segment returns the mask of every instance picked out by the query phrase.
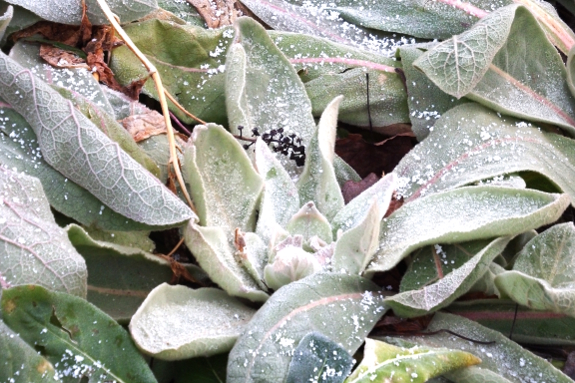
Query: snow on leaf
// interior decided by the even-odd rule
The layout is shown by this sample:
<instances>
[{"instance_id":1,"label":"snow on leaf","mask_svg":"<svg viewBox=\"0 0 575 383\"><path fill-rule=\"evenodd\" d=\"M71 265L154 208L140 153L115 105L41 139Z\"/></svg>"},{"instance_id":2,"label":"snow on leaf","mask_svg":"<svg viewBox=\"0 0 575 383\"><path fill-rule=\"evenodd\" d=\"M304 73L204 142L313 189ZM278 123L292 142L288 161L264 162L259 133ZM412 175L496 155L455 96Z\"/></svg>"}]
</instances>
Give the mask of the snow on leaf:
<instances>
[{"instance_id":1,"label":"snow on leaf","mask_svg":"<svg viewBox=\"0 0 575 383\"><path fill-rule=\"evenodd\" d=\"M65 231L58 226L54 220L40 182L35 178L0 167L0 285L6 287L28 284L38 284L51 289L85 297L87 292L87 273L85 261L76 251L68 239Z\"/></svg>"}]
</instances>

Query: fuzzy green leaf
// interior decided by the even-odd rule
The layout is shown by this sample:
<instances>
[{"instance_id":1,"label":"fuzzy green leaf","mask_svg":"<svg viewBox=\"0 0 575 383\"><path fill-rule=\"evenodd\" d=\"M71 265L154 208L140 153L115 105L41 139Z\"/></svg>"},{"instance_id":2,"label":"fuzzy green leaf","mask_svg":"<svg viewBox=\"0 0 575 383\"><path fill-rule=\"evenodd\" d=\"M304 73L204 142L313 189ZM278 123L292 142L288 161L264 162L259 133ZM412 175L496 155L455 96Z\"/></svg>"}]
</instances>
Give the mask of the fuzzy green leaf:
<instances>
[{"instance_id":1,"label":"fuzzy green leaf","mask_svg":"<svg viewBox=\"0 0 575 383\"><path fill-rule=\"evenodd\" d=\"M87 270L85 261L76 251L68 239L64 230L59 227L54 220L40 182L35 178L11 171L0 166L0 260L0 288L33 283L55 290L86 297Z\"/></svg>"},{"instance_id":2,"label":"fuzzy green leaf","mask_svg":"<svg viewBox=\"0 0 575 383\"><path fill-rule=\"evenodd\" d=\"M538 310L552 311L569 315L575 318L575 280L573 276L575 271L575 227L572 223L556 224L532 239L518 255L512 271L502 273L496 277L495 282L499 290L504 294L520 304Z\"/></svg>"},{"instance_id":3,"label":"fuzzy green leaf","mask_svg":"<svg viewBox=\"0 0 575 383\"><path fill-rule=\"evenodd\" d=\"M42 383L52 383L57 380L54 366L44 358L36 353L33 347L27 344L0 319L0 381L4 382L19 383L33 382Z\"/></svg>"},{"instance_id":4,"label":"fuzzy green leaf","mask_svg":"<svg viewBox=\"0 0 575 383\"><path fill-rule=\"evenodd\" d=\"M258 139L255 145L255 165L259 173L264 180L264 187L260 202L258 220L256 228L256 233L268 244L273 243L278 235L282 233L288 222L298 211L300 207L298 191L293 181L288 173L264 142Z\"/></svg>"},{"instance_id":5,"label":"fuzzy green leaf","mask_svg":"<svg viewBox=\"0 0 575 383\"><path fill-rule=\"evenodd\" d=\"M323 113L315 133L306 149L306 159L303 171L297 183L300 200L303 203L310 201L314 202L320 212L330 221L344 206L344 201L335 173L333 164L335 155L335 141L338 110L342 98L340 95L330 103Z\"/></svg>"},{"instance_id":6,"label":"fuzzy green leaf","mask_svg":"<svg viewBox=\"0 0 575 383\"><path fill-rule=\"evenodd\" d=\"M92 231L88 232L81 227L73 224L66 227L68 237L78 252L85 260L89 271L88 276L88 301L111 316L117 321L123 324L127 323L152 289L162 283L171 281L174 275L169 262L157 255L151 254L150 241L146 233L134 232L124 232L108 233ZM201 283L205 283L209 280L203 271L193 265L185 265L186 269L194 279ZM147 243L148 249L142 249Z\"/></svg>"},{"instance_id":7,"label":"fuzzy green leaf","mask_svg":"<svg viewBox=\"0 0 575 383\"><path fill-rule=\"evenodd\" d=\"M242 304L219 289L211 288L203 288L195 290L182 286L171 286L165 283L154 289L142 304L130 322L130 332L137 346L144 352L157 358L167 360L175 360L191 358L201 356L209 356L230 350L237 338L256 311Z\"/></svg>"},{"instance_id":8,"label":"fuzzy green leaf","mask_svg":"<svg viewBox=\"0 0 575 383\"><path fill-rule=\"evenodd\" d=\"M461 188L430 195L404 205L393 214L384 220L380 234L380 247L367 269L368 273L389 270L413 250L426 245L440 243L454 243L506 235L515 235L553 222L560 217L570 201L567 194L552 194L526 189L517 189L487 186Z\"/></svg>"},{"instance_id":9,"label":"fuzzy green leaf","mask_svg":"<svg viewBox=\"0 0 575 383\"><path fill-rule=\"evenodd\" d=\"M305 88L291 64L281 51L276 47L264 28L253 19L244 17L238 19L235 23L236 34L235 39L226 62L226 101L230 130L235 134L239 133L237 126L245 126L247 132L254 128L264 130L272 128L283 128L287 131L294 131L301 137L306 147L315 131L315 124L311 111L311 104L307 96Z\"/></svg>"},{"instance_id":10,"label":"fuzzy green leaf","mask_svg":"<svg viewBox=\"0 0 575 383\"><path fill-rule=\"evenodd\" d=\"M206 272L214 282L231 295L246 298L253 301L267 301L268 295L260 289L258 284L235 257L235 249L232 248L230 234L225 232L221 227L203 227L190 222L184 232L185 242L187 246L194 255L199 264Z\"/></svg>"},{"instance_id":11,"label":"fuzzy green leaf","mask_svg":"<svg viewBox=\"0 0 575 383\"><path fill-rule=\"evenodd\" d=\"M342 272L346 272L350 274L361 274L369 263L376 251L378 246L381 219L385 213L382 213L377 201L374 201L365 216L363 221L344 233L337 239L332 260L333 271Z\"/></svg>"},{"instance_id":12,"label":"fuzzy green leaf","mask_svg":"<svg viewBox=\"0 0 575 383\"><path fill-rule=\"evenodd\" d=\"M39 286L27 285L4 290L1 299L3 321L14 331L18 333L29 344L33 345L40 350L40 354L54 366L57 376L65 381L85 377L89 379L114 380L119 383L136 381L144 383L156 383L155 379L147 364L134 345L128 333L111 318L83 299L63 293L51 292Z\"/></svg>"},{"instance_id":13,"label":"fuzzy green leaf","mask_svg":"<svg viewBox=\"0 0 575 383\"><path fill-rule=\"evenodd\" d=\"M281 51L286 55L304 83L312 104L312 114L318 118L332 100L339 95L345 96L340 105L338 121L355 126L370 127L370 116L372 130L384 133L391 133L384 127L409 121L406 103L407 96L400 76L396 71L400 62L386 56L321 38L300 33L289 33L277 31L267 31ZM367 93L369 89L369 109L367 103ZM366 85L369 77L369 86Z\"/></svg>"},{"instance_id":14,"label":"fuzzy green leaf","mask_svg":"<svg viewBox=\"0 0 575 383\"><path fill-rule=\"evenodd\" d=\"M495 342L488 345L473 342L442 331L435 335L396 338L386 337L380 339L384 341L405 347L412 347L416 345L431 347L446 347L451 349L464 350L473 354L481 359L482 363L470 368L474 369L478 367L489 370L512 383L521 383L526 381L543 379L547 382L564 383L573 381L546 360L535 355L509 339L504 335L489 329L467 319L454 315L438 312L426 329L430 332L446 329L470 339L485 342ZM450 380L457 374L456 370L452 375L448 375ZM505 380L499 380L495 382L505 382Z\"/></svg>"},{"instance_id":15,"label":"fuzzy green leaf","mask_svg":"<svg viewBox=\"0 0 575 383\"><path fill-rule=\"evenodd\" d=\"M183 171L189 184L190 193L195 203L200 220L200 224L204 226L219 226L231 236L236 228L246 231L253 231L255 227L256 210L263 185L262 177L257 173L245 151L232 135L219 125L209 124L205 126L199 126L195 129L190 144L185 148Z\"/></svg>"},{"instance_id":16,"label":"fuzzy green leaf","mask_svg":"<svg viewBox=\"0 0 575 383\"><path fill-rule=\"evenodd\" d=\"M404 157L394 170L400 185L399 192L409 202L421 196L483 180L489 178L522 171L529 171L541 174L548 178L564 192L569 194L575 204L575 188L571 181L575 176L575 167L570 160L575 157L575 140L556 134L546 133L528 124L509 117L504 118L478 104L470 103L454 108L443 115L427 138ZM437 145L441 145L441 150L437 150Z\"/></svg>"},{"instance_id":17,"label":"fuzzy green leaf","mask_svg":"<svg viewBox=\"0 0 575 383\"><path fill-rule=\"evenodd\" d=\"M383 297L375 284L358 276L335 274L316 274L285 286L276 292L254 316L252 320L231 351L229 357L227 383L246 382L277 382L285 379L293 353L302 338L310 332L319 331L333 342L341 344L348 353L353 354L361 344L367 334L386 310L382 304Z\"/></svg>"},{"instance_id":18,"label":"fuzzy green leaf","mask_svg":"<svg viewBox=\"0 0 575 383\"><path fill-rule=\"evenodd\" d=\"M110 230L149 230L150 226L134 221L119 214L108 208L99 200L85 189L68 179L45 162L42 157L35 133L23 117L8 105L0 102L0 113L5 117L0 123L0 161L11 168L39 179L50 204L54 209L86 226Z\"/></svg>"},{"instance_id":19,"label":"fuzzy green leaf","mask_svg":"<svg viewBox=\"0 0 575 383\"><path fill-rule=\"evenodd\" d=\"M522 118L558 125L566 129L571 135L575 135L575 98L570 94L566 81L565 67L560 56L543 31L534 17L525 7L511 5L499 9L485 17L472 28L463 33L437 45L417 59L413 65L421 70L443 91L458 98L465 96L488 106L500 112ZM535 77L539 81L531 81Z\"/></svg>"},{"instance_id":20,"label":"fuzzy green leaf","mask_svg":"<svg viewBox=\"0 0 575 383\"><path fill-rule=\"evenodd\" d=\"M386 299L386 303L393 309L396 315L404 317L412 317L421 316L438 310L448 305L456 299L470 290L473 286L486 272L494 258L500 254L511 239L510 237L503 237L495 240L490 243L461 266L448 273L437 281L419 289L407 290L403 289L401 293L397 294ZM437 258L435 264L435 270L439 267L437 263L449 262L451 254L441 254L443 255L436 254ZM421 260L414 260L415 263Z\"/></svg>"},{"instance_id":21,"label":"fuzzy green leaf","mask_svg":"<svg viewBox=\"0 0 575 383\"><path fill-rule=\"evenodd\" d=\"M410 382L421 383L452 370L480 363L480 359L467 352L453 349L420 347L408 348L398 347L376 340L367 338L364 350L364 357L361 363L346 381L346 383L367 383L375 381L383 381L387 378L391 378L395 382Z\"/></svg>"},{"instance_id":22,"label":"fuzzy green leaf","mask_svg":"<svg viewBox=\"0 0 575 383\"><path fill-rule=\"evenodd\" d=\"M124 27L127 34L158 70L162 78L163 86L186 110L205 121L226 125L224 85L225 80L224 69L226 53L234 33L231 27L207 30L201 27L190 25L179 25L166 21L153 19L146 21L130 24ZM114 49L111 56L110 67L121 84L126 85L138 80L146 79L150 76L137 57L125 45ZM189 124L198 123L168 101L169 108L182 121ZM157 92L153 81L147 81L142 90L144 94L158 100Z\"/></svg>"}]
</instances>

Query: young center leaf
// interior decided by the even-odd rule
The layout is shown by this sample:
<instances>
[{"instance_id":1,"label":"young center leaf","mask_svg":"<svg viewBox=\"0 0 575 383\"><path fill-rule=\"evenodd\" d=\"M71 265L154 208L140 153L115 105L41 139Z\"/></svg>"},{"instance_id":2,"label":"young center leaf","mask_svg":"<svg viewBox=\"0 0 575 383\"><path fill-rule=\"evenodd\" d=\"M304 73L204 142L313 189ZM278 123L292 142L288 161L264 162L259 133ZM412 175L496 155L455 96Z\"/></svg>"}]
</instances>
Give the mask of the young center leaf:
<instances>
[{"instance_id":1,"label":"young center leaf","mask_svg":"<svg viewBox=\"0 0 575 383\"><path fill-rule=\"evenodd\" d=\"M54 290L66 292L82 297L86 296L87 271L85 261L76 251L68 239L65 231L56 224L40 182L35 178L11 171L0 165L0 260L0 289L23 284L38 284Z\"/></svg>"},{"instance_id":2,"label":"young center leaf","mask_svg":"<svg viewBox=\"0 0 575 383\"><path fill-rule=\"evenodd\" d=\"M517 256L512 271L504 272L495 278L496 285L501 292L518 303L536 310L552 311L575 317L575 280L574 276L575 268L575 227L572 222L555 225L532 239Z\"/></svg>"},{"instance_id":3,"label":"young center leaf","mask_svg":"<svg viewBox=\"0 0 575 383\"><path fill-rule=\"evenodd\" d=\"M336 343L340 344L350 354L354 353L377 321L387 311L382 304L383 298L376 285L362 277L339 274L315 274L306 278L289 284L278 290L254 316L236 343L229 356L227 383L246 382L275 382L285 380L293 354L301 340L310 332L317 331Z\"/></svg>"},{"instance_id":4,"label":"young center leaf","mask_svg":"<svg viewBox=\"0 0 575 383\"><path fill-rule=\"evenodd\" d=\"M344 206L343 196L337 180L334 168L336 129L339 104L343 98L340 95L331 102L323 113L315 133L306 149L306 159L303 171L298 181L298 190L301 202L305 203L309 201L313 201L321 213L330 221Z\"/></svg>"},{"instance_id":5,"label":"young center leaf","mask_svg":"<svg viewBox=\"0 0 575 383\"><path fill-rule=\"evenodd\" d=\"M478 186L462 188L430 195L405 204L394 213L383 221L380 236L380 246L367 270L369 274L378 271L390 270L402 259L417 248L436 243L454 243L506 235L515 235L553 222L560 217L570 201L567 194L552 194L526 189L518 189L489 186Z\"/></svg>"},{"instance_id":6,"label":"young center leaf","mask_svg":"<svg viewBox=\"0 0 575 383\"><path fill-rule=\"evenodd\" d=\"M55 91L5 54L0 54L0 96L28 121L36 134L43 158L58 171L88 190L108 206L120 214L140 222L152 225L177 225L195 217L194 213L179 199L139 164L123 151L82 114L75 109L70 101L66 100Z\"/></svg>"},{"instance_id":7,"label":"young center leaf","mask_svg":"<svg viewBox=\"0 0 575 383\"><path fill-rule=\"evenodd\" d=\"M190 193L194 200L200 220L200 224L204 226L219 226L231 236L236 228L246 231L255 231L256 209L263 186L263 180L254 168L252 163L243 148L234 137L221 126L213 124L197 127L184 153L184 159L183 172L189 185Z\"/></svg>"},{"instance_id":8,"label":"young center leaf","mask_svg":"<svg viewBox=\"0 0 575 383\"><path fill-rule=\"evenodd\" d=\"M148 296L131 320L130 325L130 332L137 346L144 352L157 358L167 360L175 360L192 358L202 356L208 356L229 351L255 312L255 310L244 305L221 290L213 288L203 288L194 290L184 286L171 286L165 283L155 288Z\"/></svg>"},{"instance_id":9,"label":"young center leaf","mask_svg":"<svg viewBox=\"0 0 575 383\"><path fill-rule=\"evenodd\" d=\"M21 338L31 345L54 366L57 376L65 381L83 378L91 380L96 378L103 381L114 380L119 383L126 383L136 381L144 383L155 383L156 380L142 356L136 348L127 332L111 318L83 299L65 293L53 292L36 285L25 285L3 290L1 301L3 322L15 332L19 333Z\"/></svg>"}]
</instances>

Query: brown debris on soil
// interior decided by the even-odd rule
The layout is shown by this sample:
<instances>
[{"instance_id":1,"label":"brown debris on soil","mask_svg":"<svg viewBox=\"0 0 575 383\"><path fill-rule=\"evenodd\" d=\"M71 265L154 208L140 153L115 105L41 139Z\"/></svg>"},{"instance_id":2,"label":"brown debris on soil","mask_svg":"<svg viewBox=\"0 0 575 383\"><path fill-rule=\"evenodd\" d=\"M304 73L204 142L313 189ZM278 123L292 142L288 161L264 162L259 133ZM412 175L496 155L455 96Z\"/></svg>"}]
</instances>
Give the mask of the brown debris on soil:
<instances>
[{"instance_id":1,"label":"brown debris on soil","mask_svg":"<svg viewBox=\"0 0 575 383\"><path fill-rule=\"evenodd\" d=\"M84 67L92 71L97 79L109 87L125 94L134 99L139 95L142 84L131 85L126 87L119 84L111 70L108 66L106 60L108 53L115 47L124 43L115 36L113 27L107 25L99 26L92 26L86 15L86 7L84 3L84 11L81 25L77 26L60 24L46 21L42 21L12 35L13 42L24 38L34 41L34 35L40 35L44 38L41 39L40 56L52 66L62 68L72 68Z\"/></svg>"},{"instance_id":2,"label":"brown debris on soil","mask_svg":"<svg viewBox=\"0 0 575 383\"><path fill-rule=\"evenodd\" d=\"M360 134L351 134L347 137L336 141L336 153L346 162L363 178L367 177L370 173L381 174L386 174L391 172L404 155L412 149L415 144L415 139L409 135L397 135L374 145L365 141Z\"/></svg>"},{"instance_id":3,"label":"brown debris on soil","mask_svg":"<svg viewBox=\"0 0 575 383\"><path fill-rule=\"evenodd\" d=\"M242 15L239 4L236 0L187 0L191 5L195 7L206 23L209 28L218 28L227 25L232 25L235 20Z\"/></svg>"}]
</instances>

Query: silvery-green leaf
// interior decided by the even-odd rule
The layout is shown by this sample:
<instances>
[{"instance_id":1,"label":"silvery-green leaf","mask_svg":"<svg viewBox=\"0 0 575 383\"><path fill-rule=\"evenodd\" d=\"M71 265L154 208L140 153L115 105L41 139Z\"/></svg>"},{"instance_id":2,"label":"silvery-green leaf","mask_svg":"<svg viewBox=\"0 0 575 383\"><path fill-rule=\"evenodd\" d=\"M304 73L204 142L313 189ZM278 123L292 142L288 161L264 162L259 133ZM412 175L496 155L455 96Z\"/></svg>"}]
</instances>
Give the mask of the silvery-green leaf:
<instances>
[{"instance_id":1,"label":"silvery-green leaf","mask_svg":"<svg viewBox=\"0 0 575 383\"><path fill-rule=\"evenodd\" d=\"M170 360L176 360L192 358L202 356L209 356L230 350L237 338L242 332L253 315L255 310L244 305L221 290L213 288L202 288L194 290L184 286L171 286L165 283L153 289L133 317L129 326L132 337L140 350L159 359Z\"/></svg>"},{"instance_id":2,"label":"silvery-green leaf","mask_svg":"<svg viewBox=\"0 0 575 383\"><path fill-rule=\"evenodd\" d=\"M341 96L335 98L328 106L323 113L315 133L306 149L306 159L303 171L297 183L299 193L300 201L304 203L308 201L313 201L321 213L326 216L328 220L332 219L344 206L344 202L339 185L336 178L333 165L335 154L335 143L338 108L342 98Z\"/></svg>"},{"instance_id":3,"label":"silvery-green leaf","mask_svg":"<svg viewBox=\"0 0 575 383\"><path fill-rule=\"evenodd\" d=\"M312 253L306 251L300 247L292 246L287 246L276 252L273 262L265 266L264 271L265 283L274 290L278 290L281 287L288 284L302 279L320 271L322 267Z\"/></svg>"},{"instance_id":4,"label":"silvery-green leaf","mask_svg":"<svg viewBox=\"0 0 575 383\"><path fill-rule=\"evenodd\" d=\"M509 237L502 237L493 241L461 266L446 274L437 281L419 289L404 291L386 299L386 303L393 309L396 315L404 317L412 317L421 316L431 312L434 312L448 305L462 295L469 291L474 284L484 275L494 258L501 253L511 238ZM448 262L449 258L439 260L439 263ZM436 260L436 269L438 267Z\"/></svg>"},{"instance_id":5,"label":"silvery-green leaf","mask_svg":"<svg viewBox=\"0 0 575 383\"><path fill-rule=\"evenodd\" d=\"M37 354L36 350L25 342L0 319L0 381L4 382L21 383L27 382L48 383L52 383L58 380L56 376L54 366L43 357Z\"/></svg>"},{"instance_id":6,"label":"silvery-green leaf","mask_svg":"<svg viewBox=\"0 0 575 383\"><path fill-rule=\"evenodd\" d=\"M117 212L127 217L146 224L162 226L181 224L195 216L189 208L154 177L123 151L82 114L75 109L72 104L47 85L6 55L0 54L0 96L28 121L36 133L43 158L58 171L87 189L108 206Z\"/></svg>"},{"instance_id":7,"label":"silvery-green leaf","mask_svg":"<svg viewBox=\"0 0 575 383\"><path fill-rule=\"evenodd\" d=\"M33 12L43 19L58 23L76 25L81 24L82 10L82 3L75 0L48 0L44 1L28 0L5 0L6 2L20 6ZM106 0L113 13L117 15L122 23L127 23L139 19L153 11L158 7L156 0ZM87 15L91 23L97 25L109 24L108 18L106 18L96 0L86 0L87 11Z\"/></svg>"},{"instance_id":8,"label":"silvery-green leaf","mask_svg":"<svg viewBox=\"0 0 575 383\"><path fill-rule=\"evenodd\" d=\"M571 222L555 225L532 239L518 255L512 271L506 272L497 276L495 280L496 285L501 292L520 304L538 310L552 311L569 315L575 318L575 282L574 273L575 264L574 260L575 254L575 226Z\"/></svg>"},{"instance_id":9,"label":"silvery-green leaf","mask_svg":"<svg viewBox=\"0 0 575 383\"><path fill-rule=\"evenodd\" d=\"M255 165L258 172L264 180L264 186L260 202L256 233L267 243L271 243L275 236L283 231L289 220L299 210L300 206L298 191L291 177L271 151L263 141L258 139L255 145Z\"/></svg>"},{"instance_id":10,"label":"silvery-green leaf","mask_svg":"<svg viewBox=\"0 0 575 383\"><path fill-rule=\"evenodd\" d=\"M259 18L276 30L299 33L327 38L338 43L367 48L373 50L385 49L384 42L375 41L375 36L367 31L352 24L346 22L334 14L328 14L321 12L326 5L325 3L315 4L308 2L311 6L303 7L300 1L270 0L241 0L245 5Z\"/></svg>"},{"instance_id":11,"label":"silvery-green leaf","mask_svg":"<svg viewBox=\"0 0 575 383\"><path fill-rule=\"evenodd\" d=\"M269 296L261 290L257 284L249 274L239 263L235 258L234 253L235 251L230 243L230 234L225 232L221 227L203 227L191 222L186 226L184 233L185 243L195 257L199 264L206 272L215 283L216 283L230 295L246 298L253 301L265 301Z\"/></svg>"},{"instance_id":12,"label":"silvery-green leaf","mask_svg":"<svg viewBox=\"0 0 575 383\"><path fill-rule=\"evenodd\" d=\"M319 117L329 103L338 95L345 96L339 107L338 120L347 124L364 127L370 127L370 117L372 130L386 133L385 126L409 121L406 101L407 97L402 79L396 70L401 63L389 57L317 37L300 33L288 33L277 31L267 31L279 48L288 58L302 79L312 103L312 112L315 117ZM367 102L369 90L369 109ZM369 77L369 86L366 84Z\"/></svg>"},{"instance_id":13,"label":"silvery-green leaf","mask_svg":"<svg viewBox=\"0 0 575 383\"><path fill-rule=\"evenodd\" d=\"M470 92L479 82L488 70L492 60L505 43L510 33L518 6L507 6L497 10L484 17L468 30L442 42L425 53L414 62L414 66L421 70L446 93L459 98Z\"/></svg>"},{"instance_id":14,"label":"silvery-green leaf","mask_svg":"<svg viewBox=\"0 0 575 383\"><path fill-rule=\"evenodd\" d=\"M432 3L415 0L393 1L386 2L363 0L337 0L328 6L324 6L325 12L336 12L345 20L351 23L373 29L396 32L422 38L443 40L464 31L486 14L502 4L507 5L511 1L504 1L495 4L488 0L472 0L468 2L453 3L446 1L437 1ZM313 0L312 4L319 8L322 0Z\"/></svg>"},{"instance_id":15,"label":"silvery-green leaf","mask_svg":"<svg viewBox=\"0 0 575 383\"><path fill-rule=\"evenodd\" d=\"M458 371L447 372L444 376L449 378L449 381L457 383L483 383L487 382L494 383L511 383L511 381L496 373L488 369L475 366L470 366L470 367L457 370Z\"/></svg>"},{"instance_id":16,"label":"silvery-green leaf","mask_svg":"<svg viewBox=\"0 0 575 383\"><path fill-rule=\"evenodd\" d=\"M575 201L575 189L571 180L575 175L575 167L571 162L575 155L575 141L561 135L544 132L528 124L509 117L501 117L494 112L477 104L470 103L454 108L443 115L434 126L434 131L403 158L393 171L399 177L399 192L409 202L423 195L464 185L501 175L525 171L531 171L544 175ZM441 144L441 150L436 149Z\"/></svg>"},{"instance_id":17,"label":"silvery-green leaf","mask_svg":"<svg viewBox=\"0 0 575 383\"><path fill-rule=\"evenodd\" d=\"M354 359L343 347L329 339L320 332L311 332L302 338L294 352L294 356L290 363L286 379L286 383L313 382L338 383L342 383L351 370L354 363Z\"/></svg>"},{"instance_id":18,"label":"silvery-green leaf","mask_svg":"<svg viewBox=\"0 0 575 383\"><path fill-rule=\"evenodd\" d=\"M406 45L400 48L399 51L401 57L402 69L406 78L406 84L408 96L407 101L409 109L409 116L412 126L412 130L419 141L423 141L433 129L434 124L442 115L450 109L460 104L469 101L464 98L458 100L454 97L444 92L431 81L427 76L412 65L414 61L422 55L425 51L419 47Z\"/></svg>"},{"instance_id":19,"label":"silvery-green leaf","mask_svg":"<svg viewBox=\"0 0 575 383\"><path fill-rule=\"evenodd\" d=\"M136 222L119 214L108 208L100 201L85 189L68 179L45 162L42 157L35 133L23 117L8 105L0 102L0 112L4 118L0 122L0 162L11 168L37 178L41 181L48 201L54 209L84 225L109 230L149 230L150 226Z\"/></svg>"},{"instance_id":20,"label":"silvery-green leaf","mask_svg":"<svg viewBox=\"0 0 575 383\"><path fill-rule=\"evenodd\" d=\"M315 124L311 111L311 104L307 96L305 88L298 76L296 71L280 50L276 47L264 28L251 18L243 17L235 21L236 36L226 61L226 104L230 129L235 134L239 134L237 127L241 125L249 132L254 128L262 130L273 128L283 128L287 131L293 131L300 135L306 147L315 131Z\"/></svg>"},{"instance_id":21,"label":"silvery-green leaf","mask_svg":"<svg viewBox=\"0 0 575 383\"><path fill-rule=\"evenodd\" d=\"M389 173L379 180L374 184L352 200L341 209L331 221L335 236L340 229L344 232L351 229L359 224L364 220L371 208L374 201L377 203L380 216L379 221L387 211L393 194L397 186L397 176L393 173Z\"/></svg>"},{"instance_id":22,"label":"silvery-green leaf","mask_svg":"<svg viewBox=\"0 0 575 383\"><path fill-rule=\"evenodd\" d=\"M566 129L571 135L575 135L575 100L569 91L566 81L565 67L560 56L543 31L534 17L525 7L511 5L499 9L485 17L471 29L436 46L418 58L413 65L420 69L443 91L458 98L465 96L488 106L500 112L521 118L558 125Z\"/></svg>"},{"instance_id":23,"label":"silvery-green leaf","mask_svg":"<svg viewBox=\"0 0 575 383\"><path fill-rule=\"evenodd\" d=\"M382 303L383 295L375 284L358 276L335 274L314 274L304 279L285 286L276 292L257 312L238 340L230 353L227 374L227 383L248 382L278 382L283 380L287 373L293 352L303 337L310 332L318 331L336 343L341 344L346 351L353 355L377 321L387 311Z\"/></svg>"},{"instance_id":24,"label":"silvery-green leaf","mask_svg":"<svg viewBox=\"0 0 575 383\"><path fill-rule=\"evenodd\" d=\"M481 363L481 359L468 352L453 349L420 347L407 348L399 347L376 340L367 338L364 350L364 356L362 362L346 380L346 383L369 383L375 381L385 381L387 377L399 382L408 382L423 383L436 376L442 375L448 371Z\"/></svg>"},{"instance_id":25,"label":"silvery-green leaf","mask_svg":"<svg viewBox=\"0 0 575 383\"><path fill-rule=\"evenodd\" d=\"M493 239L483 239L474 241L451 244L436 244L424 247L417 250L410 254L410 259L408 267L401 280L399 291L402 292L420 289L435 283L439 281L452 272L463 265L476 255L481 252L490 245Z\"/></svg>"},{"instance_id":26,"label":"silvery-green leaf","mask_svg":"<svg viewBox=\"0 0 575 383\"><path fill-rule=\"evenodd\" d=\"M493 343L488 345L475 343L441 331L437 335L403 337L399 338L385 337L380 339L386 342L395 344L403 347L417 345L432 347L444 347L467 351L480 358L482 363L476 366L489 370L513 383L522 383L527 381L543 379L547 382L565 383L573 381L544 359L535 355L509 339L505 335L480 325L473 321L454 315L438 312L434 316L426 331L431 332L443 329L447 329L458 334L474 340Z\"/></svg>"},{"instance_id":27,"label":"silvery-green leaf","mask_svg":"<svg viewBox=\"0 0 575 383\"><path fill-rule=\"evenodd\" d=\"M500 236L515 235L553 222L558 219L569 204L570 200L568 194L551 194L528 189L515 189L487 186L461 188L434 194L413 201L404 205L394 213L383 221L380 236L380 245L372 263L367 268L368 273L390 270L409 253L417 248L436 243L454 243Z\"/></svg>"},{"instance_id":28,"label":"silvery-green leaf","mask_svg":"<svg viewBox=\"0 0 575 383\"><path fill-rule=\"evenodd\" d=\"M0 166L0 260L0 288L26 284L38 284L51 289L85 297L87 274L85 261L76 251L68 239L64 230L59 227L54 220L40 182L35 178L11 171Z\"/></svg>"},{"instance_id":29,"label":"silvery-green leaf","mask_svg":"<svg viewBox=\"0 0 575 383\"><path fill-rule=\"evenodd\" d=\"M128 131L117 123L113 109L103 88L93 76L91 72L84 68L56 68L44 62L40 56L39 45L26 43L20 39L10 51L10 57L25 67L31 69L37 77L49 84L65 98L71 101L77 109L81 112L112 140L118 143L121 148L155 176L159 176L159 168L144 151L140 149Z\"/></svg>"},{"instance_id":30,"label":"silvery-green leaf","mask_svg":"<svg viewBox=\"0 0 575 383\"><path fill-rule=\"evenodd\" d=\"M309 241L312 237L316 236L328 244L333 241L332 232L332 228L329 222L324 215L322 215L313 202L308 202L293 216L287 224L286 228L291 235L301 235L305 241Z\"/></svg>"},{"instance_id":31,"label":"silvery-green leaf","mask_svg":"<svg viewBox=\"0 0 575 383\"><path fill-rule=\"evenodd\" d=\"M224 84L225 56L234 33L230 26L217 29L207 29L192 25L179 25L166 21L153 19L126 25L123 29L158 70L162 77L163 86L186 110L205 121L226 124ZM148 79L149 73L137 58L126 45L112 49L110 66L121 85L127 85L135 81ZM198 123L168 101L171 111L183 122L189 124ZM149 80L142 89L142 93L157 100L158 97L154 82Z\"/></svg>"},{"instance_id":32,"label":"silvery-green leaf","mask_svg":"<svg viewBox=\"0 0 575 383\"><path fill-rule=\"evenodd\" d=\"M380 223L384 213L381 212L378 202L374 200L362 222L361 222L345 232L337 239L332 260L333 271L352 274L361 274L370 261L377 248L379 240Z\"/></svg>"},{"instance_id":33,"label":"silvery-green leaf","mask_svg":"<svg viewBox=\"0 0 575 383\"><path fill-rule=\"evenodd\" d=\"M257 173L245 151L235 138L221 126L213 124L195 127L192 137L184 152L183 172L198 213L201 226L219 226L231 236L235 229L239 228L243 231L252 231L255 227L256 209L263 186L262 177Z\"/></svg>"}]
</instances>

